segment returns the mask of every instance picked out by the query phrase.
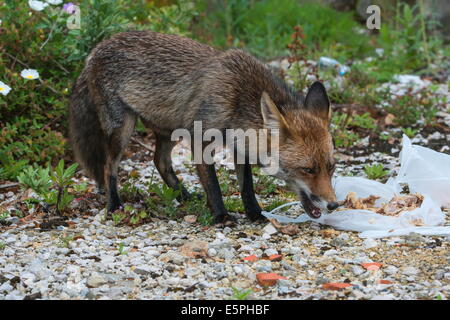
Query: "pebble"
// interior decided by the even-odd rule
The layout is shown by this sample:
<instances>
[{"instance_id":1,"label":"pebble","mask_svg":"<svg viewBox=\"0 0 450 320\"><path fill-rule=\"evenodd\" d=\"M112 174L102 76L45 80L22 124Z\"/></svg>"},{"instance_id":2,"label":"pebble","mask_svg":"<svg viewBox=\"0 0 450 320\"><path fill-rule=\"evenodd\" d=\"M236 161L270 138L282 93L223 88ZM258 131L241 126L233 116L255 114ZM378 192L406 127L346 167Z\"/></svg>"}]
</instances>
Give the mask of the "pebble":
<instances>
[{"instance_id":1,"label":"pebble","mask_svg":"<svg viewBox=\"0 0 450 320\"><path fill-rule=\"evenodd\" d=\"M87 281L86 284L88 287L93 288L97 288L109 282L102 276L98 274L93 274L95 275L90 276Z\"/></svg>"},{"instance_id":2,"label":"pebble","mask_svg":"<svg viewBox=\"0 0 450 320\"><path fill-rule=\"evenodd\" d=\"M373 248L378 246L379 244L377 240L370 238L368 238L363 241L363 246L367 249Z\"/></svg>"},{"instance_id":3,"label":"pebble","mask_svg":"<svg viewBox=\"0 0 450 320\"><path fill-rule=\"evenodd\" d=\"M419 272L420 271L416 268L411 266L407 267L406 267L402 270L402 274L405 275L410 276L414 276L418 274Z\"/></svg>"}]
</instances>

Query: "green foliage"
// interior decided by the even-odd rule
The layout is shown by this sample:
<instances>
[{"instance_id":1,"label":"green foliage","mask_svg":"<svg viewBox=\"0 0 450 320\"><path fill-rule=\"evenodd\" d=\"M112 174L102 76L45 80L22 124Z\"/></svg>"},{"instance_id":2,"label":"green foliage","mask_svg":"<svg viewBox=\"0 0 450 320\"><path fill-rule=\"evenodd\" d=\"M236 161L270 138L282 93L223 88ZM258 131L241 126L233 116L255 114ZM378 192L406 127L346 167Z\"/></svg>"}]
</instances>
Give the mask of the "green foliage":
<instances>
[{"instance_id":1,"label":"green foliage","mask_svg":"<svg viewBox=\"0 0 450 320\"><path fill-rule=\"evenodd\" d=\"M337 148L344 147L348 147L352 145L359 139L359 135L348 129L349 124L350 120L350 116L347 114L335 113L332 118L332 135L334 139L335 145Z\"/></svg>"},{"instance_id":2,"label":"green foliage","mask_svg":"<svg viewBox=\"0 0 450 320\"><path fill-rule=\"evenodd\" d=\"M120 211L115 211L117 212L112 213L111 217L112 217L114 225L118 225L119 224L126 218L126 214L125 213Z\"/></svg>"},{"instance_id":3,"label":"green foliage","mask_svg":"<svg viewBox=\"0 0 450 320\"><path fill-rule=\"evenodd\" d=\"M211 225L213 222L214 218L207 206L205 204L204 200L200 199L199 199L195 196L193 196L190 200L184 203L182 208L186 213L187 214L196 215L197 217L197 221L202 225Z\"/></svg>"},{"instance_id":4,"label":"green foliage","mask_svg":"<svg viewBox=\"0 0 450 320\"><path fill-rule=\"evenodd\" d=\"M371 166L367 165L364 168L364 170L368 178L374 180L381 178L389 174L389 171L384 169L384 166L381 164L375 164Z\"/></svg>"},{"instance_id":5,"label":"green foliage","mask_svg":"<svg viewBox=\"0 0 450 320\"><path fill-rule=\"evenodd\" d=\"M175 206L174 201L181 194L180 190L176 190L166 185L167 184L149 183L148 190L151 196L145 200L146 205L152 209L156 211L161 212L169 217L175 217L179 209Z\"/></svg>"},{"instance_id":6,"label":"green foliage","mask_svg":"<svg viewBox=\"0 0 450 320\"><path fill-rule=\"evenodd\" d=\"M29 166L20 173L17 178L18 182L25 188L30 188L38 194L44 194L48 193L51 186L52 186L52 182L50 178L50 168L46 168L36 167Z\"/></svg>"},{"instance_id":7,"label":"green foliage","mask_svg":"<svg viewBox=\"0 0 450 320\"><path fill-rule=\"evenodd\" d=\"M145 210L138 210L133 207L129 205L124 206L124 210L126 214L129 218L129 220L132 225L136 225L141 224L144 219L147 218L148 215Z\"/></svg>"},{"instance_id":8,"label":"green foliage","mask_svg":"<svg viewBox=\"0 0 450 320\"><path fill-rule=\"evenodd\" d=\"M432 17L426 17L422 5L424 1L420 0L414 7L404 2L398 2L395 10L395 14L390 23L382 23L379 37L375 40L384 51L383 55L365 63L367 68L371 69L373 75L380 81L389 81L393 74L406 73L410 73L424 68L428 69L432 67L432 61L435 66L440 64L444 57L442 38L437 35L434 31L437 23Z\"/></svg>"},{"instance_id":9,"label":"green foliage","mask_svg":"<svg viewBox=\"0 0 450 320\"><path fill-rule=\"evenodd\" d=\"M60 160L57 166L52 171L50 167L44 168L46 169L37 166L24 169L18 176L18 180L21 185L26 188L30 188L49 205L55 205L57 213L58 212L64 211L73 200L74 196L69 194L68 187L73 185L73 180L78 164L74 163L65 170L64 164L64 160Z\"/></svg>"},{"instance_id":10,"label":"green foliage","mask_svg":"<svg viewBox=\"0 0 450 320\"><path fill-rule=\"evenodd\" d=\"M118 247L118 251L120 255L124 255L128 254L128 251L125 251L125 246L124 242L120 242Z\"/></svg>"},{"instance_id":11,"label":"green foliage","mask_svg":"<svg viewBox=\"0 0 450 320\"><path fill-rule=\"evenodd\" d=\"M412 138L417 134L418 130L408 127L409 128L402 128L402 132L410 138Z\"/></svg>"},{"instance_id":12,"label":"green foliage","mask_svg":"<svg viewBox=\"0 0 450 320\"><path fill-rule=\"evenodd\" d=\"M260 1L240 0L221 1L217 0L212 2L201 1L200 11L209 8L213 9L206 14L199 26L202 30L211 30L212 34L202 36L212 40L214 44L220 47L237 46L244 47L254 54L268 58L287 54L286 48L290 40L292 29L299 24L303 28L307 47L313 52L319 51L325 53L333 52L335 56L346 59L365 54L369 50L368 36L354 31L361 28L349 13L342 13L320 4L311 2L301 3L290 0L264 0Z\"/></svg>"},{"instance_id":13,"label":"green foliage","mask_svg":"<svg viewBox=\"0 0 450 320\"><path fill-rule=\"evenodd\" d=\"M281 197L277 196L270 200L272 201L264 207L264 210L267 211L271 211L276 208L284 204L290 202L285 199ZM288 210L290 208L286 207L281 209L280 208L280 212L283 212Z\"/></svg>"},{"instance_id":14,"label":"green foliage","mask_svg":"<svg viewBox=\"0 0 450 320\"><path fill-rule=\"evenodd\" d=\"M228 197L226 199L225 197L224 203L225 207L228 212L235 212L244 213L245 211L242 201L240 198L236 198Z\"/></svg>"},{"instance_id":15,"label":"green foliage","mask_svg":"<svg viewBox=\"0 0 450 320\"><path fill-rule=\"evenodd\" d=\"M30 162L40 164L46 163L63 153L65 143L61 134L57 131L52 130L48 127L34 119L26 119L22 117L13 118L13 122L0 125L0 161L3 170L0 170L0 178L9 179L14 179L25 167Z\"/></svg>"},{"instance_id":16,"label":"green foliage","mask_svg":"<svg viewBox=\"0 0 450 320\"><path fill-rule=\"evenodd\" d=\"M351 125L362 128L372 130L376 128L376 123L375 119L371 117L370 113L367 112L361 115L355 114L352 119L351 124Z\"/></svg>"},{"instance_id":17,"label":"green foliage","mask_svg":"<svg viewBox=\"0 0 450 320\"><path fill-rule=\"evenodd\" d=\"M423 119L427 124L431 124L435 118L437 111L438 111L437 106L443 102L438 99L431 90L424 89L414 94L409 92L404 95L395 97L386 108L387 111L395 116L394 120L394 124L406 127L414 125L420 120Z\"/></svg>"},{"instance_id":18,"label":"green foliage","mask_svg":"<svg viewBox=\"0 0 450 320\"><path fill-rule=\"evenodd\" d=\"M65 152L66 146L62 133L67 126L65 122L69 90L77 77L90 50L100 41L118 32L130 29L149 29L161 32L188 34L190 21L197 14L191 2L182 0L170 6L157 7L153 2L142 0L133 1L121 0L87 0L79 2L81 13L81 29L68 30L67 21L70 15L61 10L62 5L54 6L50 5L40 12L31 10L26 0L4 0L0 6L0 16L2 20L0 39L0 72L1 80L13 89L7 96L0 95L0 179L14 179L30 163L45 164L53 159L58 158ZM23 79L19 72L26 68L37 69L41 78L34 80Z\"/></svg>"},{"instance_id":19,"label":"green foliage","mask_svg":"<svg viewBox=\"0 0 450 320\"><path fill-rule=\"evenodd\" d=\"M240 289L233 287L232 288L233 292L233 296L229 299L232 300L245 300L247 299L249 295L253 293L253 290L251 289Z\"/></svg>"},{"instance_id":20,"label":"green foliage","mask_svg":"<svg viewBox=\"0 0 450 320\"><path fill-rule=\"evenodd\" d=\"M70 242L74 240L74 236L72 235L67 235L63 234L59 236L59 238L58 247L65 248L69 248L70 244Z\"/></svg>"}]
</instances>

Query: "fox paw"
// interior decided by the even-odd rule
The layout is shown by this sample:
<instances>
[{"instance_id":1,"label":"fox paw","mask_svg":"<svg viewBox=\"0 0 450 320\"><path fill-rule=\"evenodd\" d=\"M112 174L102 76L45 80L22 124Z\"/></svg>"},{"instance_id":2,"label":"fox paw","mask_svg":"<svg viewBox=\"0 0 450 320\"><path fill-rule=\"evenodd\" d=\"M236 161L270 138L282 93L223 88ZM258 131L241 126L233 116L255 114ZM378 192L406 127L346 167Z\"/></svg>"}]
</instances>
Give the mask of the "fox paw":
<instances>
[{"instance_id":1,"label":"fox paw","mask_svg":"<svg viewBox=\"0 0 450 320\"><path fill-rule=\"evenodd\" d=\"M226 214L224 215L216 216L214 220L214 223L216 227L221 227L219 228L228 227L232 227L236 225L237 223L237 219L232 216L228 215L230 214Z\"/></svg>"},{"instance_id":2,"label":"fox paw","mask_svg":"<svg viewBox=\"0 0 450 320\"><path fill-rule=\"evenodd\" d=\"M246 214L249 219L253 222L263 222L267 220L267 218L261 214L260 210L259 212L247 212Z\"/></svg>"}]
</instances>

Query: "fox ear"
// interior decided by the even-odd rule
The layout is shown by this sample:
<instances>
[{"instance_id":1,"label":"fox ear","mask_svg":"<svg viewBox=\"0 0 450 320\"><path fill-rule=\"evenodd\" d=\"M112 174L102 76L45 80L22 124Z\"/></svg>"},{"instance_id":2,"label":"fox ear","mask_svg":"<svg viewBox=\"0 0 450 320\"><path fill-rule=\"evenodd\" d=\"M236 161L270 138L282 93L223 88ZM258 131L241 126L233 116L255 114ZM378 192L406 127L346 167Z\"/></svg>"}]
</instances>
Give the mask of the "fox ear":
<instances>
[{"instance_id":1,"label":"fox ear","mask_svg":"<svg viewBox=\"0 0 450 320\"><path fill-rule=\"evenodd\" d=\"M280 112L278 108L268 94L264 91L261 98L261 111L265 127L272 129L282 129L285 125L285 120L283 116Z\"/></svg>"},{"instance_id":2,"label":"fox ear","mask_svg":"<svg viewBox=\"0 0 450 320\"><path fill-rule=\"evenodd\" d=\"M305 99L305 108L311 112L316 114L325 120L329 121L331 116L331 112L330 103L326 90L322 83L316 80L311 86L308 91L307 95Z\"/></svg>"}]
</instances>

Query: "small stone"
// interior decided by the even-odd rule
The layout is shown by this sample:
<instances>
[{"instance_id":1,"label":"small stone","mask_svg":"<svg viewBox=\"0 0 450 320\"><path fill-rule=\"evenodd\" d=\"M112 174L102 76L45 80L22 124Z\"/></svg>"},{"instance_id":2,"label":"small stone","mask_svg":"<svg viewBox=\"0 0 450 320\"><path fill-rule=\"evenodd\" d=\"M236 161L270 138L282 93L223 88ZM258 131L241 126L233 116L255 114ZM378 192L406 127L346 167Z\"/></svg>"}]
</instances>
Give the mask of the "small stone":
<instances>
[{"instance_id":1,"label":"small stone","mask_svg":"<svg viewBox=\"0 0 450 320\"><path fill-rule=\"evenodd\" d=\"M272 223L270 223L266 225L263 229L264 233L269 234L267 235L272 235L277 233L278 232L276 228L274 227Z\"/></svg>"},{"instance_id":2,"label":"small stone","mask_svg":"<svg viewBox=\"0 0 450 320\"><path fill-rule=\"evenodd\" d=\"M355 266L352 266L352 272L357 276L358 276L364 273L365 272L363 268L357 265L353 265Z\"/></svg>"},{"instance_id":3,"label":"small stone","mask_svg":"<svg viewBox=\"0 0 450 320\"><path fill-rule=\"evenodd\" d=\"M330 280L326 277L319 277L317 278L315 283L318 285L325 284L325 283L329 283Z\"/></svg>"},{"instance_id":4,"label":"small stone","mask_svg":"<svg viewBox=\"0 0 450 320\"><path fill-rule=\"evenodd\" d=\"M370 238L368 238L364 240L363 245L366 249L368 249L373 248L378 246L379 244L377 240Z\"/></svg>"},{"instance_id":5,"label":"small stone","mask_svg":"<svg viewBox=\"0 0 450 320\"><path fill-rule=\"evenodd\" d=\"M191 224L195 223L197 220L197 216L193 215L188 215L184 216L184 221Z\"/></svg>"},{"instance_id":6,"label":"small stone","mask_svg":"<svg viewBox=\"0 0 450 320\"><path fill-rule=\"evenodd\" d=\"M263 252L268 256L277 255L278 253L278 251L274 249L270 248L268 249L267 249Z\"/></svg>"},{"instance_id":7,"label":"small stone","mask_svg":"<svg viewBox=\"0 0 450 320\"><path fill-rule=\"evenodd\" d=\"M98 274L94 274L89 277L86 283L87 287L92 288L96 288L101 286L107 283L107 280L102 276Z\"/></svg>"},{"instance_id":8,"label":"small stone","mask_svg":"<svg viewBox=\"0 0 450 320\"><path fill-rule=\"evenodd\" d=\"M403 269L402 274L405 275L410 276L414 276L418 274L419 272L420 271L416 268L411 266L409 267L407 267Z\"/></svg>"},{"instance_id":9,"label":"small stone","mask_svg":"<svg viewBox=\"0 0 450 320\"><path fill-rule=\"evenodd\" d=\"M383 269L384 272L389 275L393 275L397 273L398 272L398 268L394 266L390 265Z\"/></svg>"},{"instance_id":10,"label":"small stone","mask_svg":"<svg viewBox=\"0 0 450 320\"><path fill-rule=\"evenodd\" d=\"M217 255L217 250L213 248L209 248L208 251L208 255L209 257L213 257Z\"/></svg>"},{"instance_id":11,"label":"small stone","mask_svg":"<svg viewBox=\"0 0 450 320\"><path fill-rule=\"evenodd\" d=\"M236 274L241 274L243 273L243 269L239 266L234 266L233 269Z\"/></svg>"}]
</instances>

